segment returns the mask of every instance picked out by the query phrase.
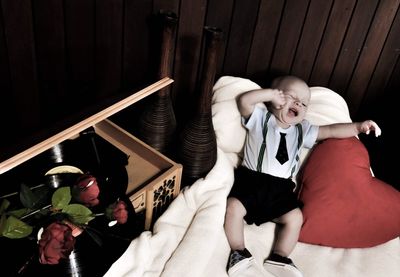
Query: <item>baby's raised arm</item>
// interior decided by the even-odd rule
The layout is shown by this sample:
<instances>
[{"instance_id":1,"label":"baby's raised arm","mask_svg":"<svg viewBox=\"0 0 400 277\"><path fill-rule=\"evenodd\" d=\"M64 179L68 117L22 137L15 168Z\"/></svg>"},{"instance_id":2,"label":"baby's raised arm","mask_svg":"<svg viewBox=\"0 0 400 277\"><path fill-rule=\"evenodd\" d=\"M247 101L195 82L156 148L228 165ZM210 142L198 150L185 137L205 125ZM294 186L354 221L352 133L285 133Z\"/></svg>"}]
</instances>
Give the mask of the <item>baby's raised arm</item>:
<instances>
[{"instance_id":1,"label":"baby's raised arm","mask_svg":"<svg viewBox=\"0 0 400 277\"><path fill-rule=\"evenodd\" d=\"M252 113L256 104L263 102L271 102L276 109L280 109L284 105L286 101L284 93L280 90L276 89L256 89L258 90L253 90L246 92L239 96L238 103L238 107L241 114L244 118L248 118Z\"/></svg>"},{"instance_id":2,"label":"baby's raised arm","mask_svg":"<svg viewBox=\"0 0 400 277\"><path fill-rule=\"evenodd\" d=\"M379 126L375 122L371 120L367 120L362 122L344 123L339 123L327 125L320 126L318 135L317 140L323 140L329 138L346 138L356 136L361 133L369 134L371 130L374 131L376 137L381 136L381 130Z\"/></svg>"}]
</instances>

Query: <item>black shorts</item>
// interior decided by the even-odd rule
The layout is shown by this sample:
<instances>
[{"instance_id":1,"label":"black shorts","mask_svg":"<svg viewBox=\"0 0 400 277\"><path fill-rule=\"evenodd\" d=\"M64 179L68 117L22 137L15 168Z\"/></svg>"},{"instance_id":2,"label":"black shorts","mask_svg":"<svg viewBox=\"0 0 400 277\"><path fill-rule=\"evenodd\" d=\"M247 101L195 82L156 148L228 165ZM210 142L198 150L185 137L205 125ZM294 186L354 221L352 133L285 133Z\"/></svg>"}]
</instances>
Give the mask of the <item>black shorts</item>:
<instances>
[{"instance_id":1,"label":"black shorts","mask_svg":"<svg viewBox=\"0 0 400 277\"><path fill-rule=\"evenodd\" d=\"M297 198L297 196L294 191L295 183L290 179L286 179L251 170L240 165L235 171L235 180L232 189L228 196L237 198L244 206L247 212L244 218L248 224L254 224L259 225L279 217L296 208L301 208L302 204Z\"/></svg>"}]
</instances>

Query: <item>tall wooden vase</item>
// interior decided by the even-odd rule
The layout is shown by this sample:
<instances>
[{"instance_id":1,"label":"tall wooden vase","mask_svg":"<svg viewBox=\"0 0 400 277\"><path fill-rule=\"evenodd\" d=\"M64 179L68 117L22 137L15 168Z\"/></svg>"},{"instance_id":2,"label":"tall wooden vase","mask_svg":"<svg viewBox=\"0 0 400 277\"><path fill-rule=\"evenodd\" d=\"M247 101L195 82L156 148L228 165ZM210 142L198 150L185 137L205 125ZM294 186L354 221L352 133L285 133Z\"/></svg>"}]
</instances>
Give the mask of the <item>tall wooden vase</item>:
<instances>
[{"instance_id":1,"label":"tall wooden vase","mask_svg":"<svg viewBox=\"0 0 400 277\"><path fill-rule=\"evenodd\" d=\"M213 126L212 119L211 109L212 89L214 84L220 45L222 40L223 34L221 30L217 28L207 26L204 28L205 42L205 51L203 61L203 65L198 85L198 97L196 106L197 110L195 115L185 126L181 135L181 143L179 153L180 161L183 165L183 177L188 182L204 176L211 170L215 163L217 158L217 148L216 137Z\"/></svg>"},{"instance_id":2,"label":"tall wooden vase","mask_svg":"<svg viewBox=\"0 0 400 277\"><path fill-rule=\"evenodd\" d=\"M157 150L165 154L167 152L175 133L177 124L170 94L171 88L168 86L149 97L149 101L142 114L139 123L139 137L145 142ZM159 16L162 24L161 39L161 50L160 63L158 75L159 79L171 76L171 64L173 53L173 43L175 35L178 18L173 12L164 11L160 11Z\"/></svg>"}]
</instances>

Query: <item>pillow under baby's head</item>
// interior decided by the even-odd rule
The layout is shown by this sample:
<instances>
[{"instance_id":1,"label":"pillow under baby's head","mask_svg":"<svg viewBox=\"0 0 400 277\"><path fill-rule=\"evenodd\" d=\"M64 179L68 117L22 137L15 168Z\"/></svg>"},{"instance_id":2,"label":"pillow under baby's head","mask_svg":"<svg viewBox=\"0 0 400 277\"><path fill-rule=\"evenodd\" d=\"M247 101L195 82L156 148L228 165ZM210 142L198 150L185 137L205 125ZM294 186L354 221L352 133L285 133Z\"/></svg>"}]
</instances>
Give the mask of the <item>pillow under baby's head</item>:
<instances>
[{"instance_id":1,"label":"pillow under baby's head","mask_svg":"<svg viewBox=\"0 0 400 277\"><path fill-rule=\"evenodd\" d=\"M237 154L241 152L245 141L246 131L241 122L241 116L238 109L236 100L237 96L247 91L260 88L260 86L253 82L247 79L237 77L225 76L218 79L213 88L212 107L213 124L217 139L217 144L225 153L235 153Z\"/></svg>"}]
</instances>

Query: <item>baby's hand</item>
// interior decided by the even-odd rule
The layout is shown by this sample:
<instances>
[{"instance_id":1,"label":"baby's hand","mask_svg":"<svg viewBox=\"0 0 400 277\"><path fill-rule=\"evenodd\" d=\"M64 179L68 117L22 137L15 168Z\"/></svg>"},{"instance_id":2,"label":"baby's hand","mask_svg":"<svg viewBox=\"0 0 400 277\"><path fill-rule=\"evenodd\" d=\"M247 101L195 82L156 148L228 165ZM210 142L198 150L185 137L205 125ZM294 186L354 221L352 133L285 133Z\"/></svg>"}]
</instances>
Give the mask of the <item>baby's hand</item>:
<instances>
[{"instance_id":1,"label":"baby's hand","mask_svg":"<svg viewBox=\"0 0 400 277\"><path fill-rule=\"evenodd\" d=\"M360 128L360 132L366 133L367 135L369 134L371 130L375 132L375 136L377 137L381 135L381 130L379 126L373 121L372 120L369 120L362 122Z\"/></svg>"},{"instance_id":2,"label":"baby's hand","mask_svg":"<svg viewBox=\"0 0 400 277\"><path fill-rule=\"evenodd\" d=\"M275 109L280 109L285 105L286 101L285 95L284 95L283 91L276 89L271 89L273 96L271 101Z\"/></svg>"}]
</instances>

